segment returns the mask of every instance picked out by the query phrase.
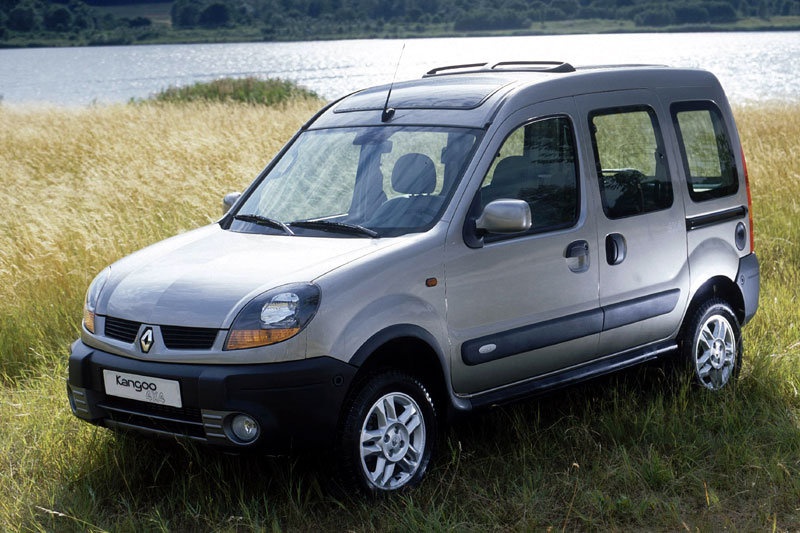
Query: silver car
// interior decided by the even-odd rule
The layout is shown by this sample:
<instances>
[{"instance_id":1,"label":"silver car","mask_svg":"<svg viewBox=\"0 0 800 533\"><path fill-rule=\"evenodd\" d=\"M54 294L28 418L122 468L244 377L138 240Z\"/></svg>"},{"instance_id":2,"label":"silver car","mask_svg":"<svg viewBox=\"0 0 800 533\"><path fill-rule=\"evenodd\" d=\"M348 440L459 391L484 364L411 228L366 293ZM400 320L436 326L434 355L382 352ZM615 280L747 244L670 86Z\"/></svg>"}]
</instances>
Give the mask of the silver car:
<instances>
[{"instance_id":1,"label":"silver car","mask_svg":"<svg viewBox=\"0 0 800 533\"><path fill-rule=\"evenodd\" d=\"M330 104L305 124L244 193L226 197L229 209L217 223L159 242L111 265L98 275L87 291L81 337L71 347L67 393L75 416L108 428L187 438L226 449L278 452L310 446L335 450L343 481L367 493L389 493L418 484L428 469L440 429L450 414L510 401L667 355L686 363L698 385L717 391L735 379L742 362L741 328L756 313L759 294L759 263L754 253L752 212L744 158L727 98L714 75L704 71L651 66L573 67L566 63L522 61L437 68L416 80L362 90Z\"/></svg>"}]
</instances>

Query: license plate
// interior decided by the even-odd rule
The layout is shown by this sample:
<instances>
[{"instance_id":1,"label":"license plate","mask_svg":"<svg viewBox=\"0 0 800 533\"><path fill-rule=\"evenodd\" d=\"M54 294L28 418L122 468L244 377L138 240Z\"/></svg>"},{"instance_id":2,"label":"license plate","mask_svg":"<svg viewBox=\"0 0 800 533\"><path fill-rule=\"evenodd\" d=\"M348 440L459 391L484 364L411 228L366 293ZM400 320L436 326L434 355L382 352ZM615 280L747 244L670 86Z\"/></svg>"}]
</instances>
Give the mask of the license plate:
<instances>
[{"instance_id":1,"label":"license plate","mask_svg":"<svg viewBox=\"0 0 800 533\"><path fill-rule=\"evenodd\" d=\"M177 381L107 370L103 370L104 381L106 394L119 397L145 402L176 407L182 407L179 381Z\"/></svg>"}]
</instances>

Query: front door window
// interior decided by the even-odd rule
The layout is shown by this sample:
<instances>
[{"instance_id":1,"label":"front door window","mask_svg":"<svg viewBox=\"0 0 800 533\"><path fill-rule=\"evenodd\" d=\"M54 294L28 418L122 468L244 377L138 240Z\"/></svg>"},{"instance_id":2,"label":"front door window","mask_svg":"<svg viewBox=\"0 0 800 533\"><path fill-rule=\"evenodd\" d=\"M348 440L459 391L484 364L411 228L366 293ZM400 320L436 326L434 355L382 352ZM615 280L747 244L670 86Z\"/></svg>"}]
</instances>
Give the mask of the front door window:
<instances>
[{"instance_id":1,"label":"front door window","mask_svg":"<svg viewBox=\"0 0 800 533\"><path fill-rule=\"evenodd\" d=\"M577 219L579 202L577 182L578 178L576 163L574 136L571 123L567 117L551 117L526 124L513 131L505 140L482 185L481 198L483 207L494 199L523 199L530 205L533 223L530 231L534 233L573 226Z\"/></svg>"}]
</instances>

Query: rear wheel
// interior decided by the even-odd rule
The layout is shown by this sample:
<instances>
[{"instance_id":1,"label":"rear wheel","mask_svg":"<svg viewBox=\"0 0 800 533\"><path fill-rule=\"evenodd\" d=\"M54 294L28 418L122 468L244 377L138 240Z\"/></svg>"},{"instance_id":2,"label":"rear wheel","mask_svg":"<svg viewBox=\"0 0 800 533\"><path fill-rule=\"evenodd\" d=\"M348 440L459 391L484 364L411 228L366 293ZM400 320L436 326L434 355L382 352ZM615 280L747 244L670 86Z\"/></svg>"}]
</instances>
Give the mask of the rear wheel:
<instances>
[{"instance_id":1,"label":"rear wheel","mask_svg":"<svg viewBox=\"0 0 800 533\"><path fill-rule=\"evenodd\" d=\"M438 429L435 411L432 400L423 384L414 377L403 373L391 371L370 376L355 393L345 412L340 430L339 447L340 460L345 482L368 494L386 494L419 484L426 472L430 462Z\"/></svg>"},{"instance_id":2,"label":"rear wheel","mask_svg":"<svg viewBox=\"0 0 800 533\"><path fill-rule=\"evenodd\" d=\"M712 299L704 304L696 311L685 329L682 348L684 358L696 382L711 390L720 390L737 377L740 369L742 357L742 343L740 326L729 304L722 299Z\"/></svg>"}]
</instances>

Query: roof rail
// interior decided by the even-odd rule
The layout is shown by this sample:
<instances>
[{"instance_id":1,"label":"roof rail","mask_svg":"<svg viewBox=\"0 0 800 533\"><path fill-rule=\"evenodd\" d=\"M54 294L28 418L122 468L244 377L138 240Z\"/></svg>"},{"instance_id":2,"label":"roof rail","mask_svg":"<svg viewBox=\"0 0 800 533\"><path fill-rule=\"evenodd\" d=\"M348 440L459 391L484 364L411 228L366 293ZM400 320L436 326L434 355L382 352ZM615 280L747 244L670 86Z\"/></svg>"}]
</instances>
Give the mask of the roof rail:
<instances>
[{"instance_id":1,"label":"roof rail","mask_svg":"<svg viewBox=\"0 0 800 533\"><path fill-rule=\"evenodd\" d=\"M443 72L453 70L464 71L487 70L479 67L486 67L487 63L473 63L471 64L465 64L446 66L438 67L431 70L425 73L423 77L433 76L437 75L446 74L453 74L456 72Z\"/></svg>"},{"instance_id":2,"label":"roof rail","mask_svg":"<svg viewBox=\"0 0 800 533\"><path fill-rule=\"evenodd\" d=\"M422 76L426 77L476 72L484 72L501 70L504 71L526 71L559 73L574 72L575 68L570 63L555 61L505 61L492 64L487 62L444 66L432 69Z\"/></svg>"}]
</instances>

